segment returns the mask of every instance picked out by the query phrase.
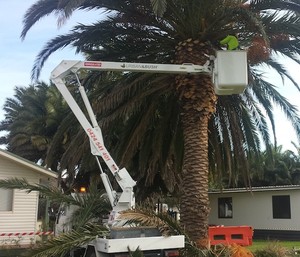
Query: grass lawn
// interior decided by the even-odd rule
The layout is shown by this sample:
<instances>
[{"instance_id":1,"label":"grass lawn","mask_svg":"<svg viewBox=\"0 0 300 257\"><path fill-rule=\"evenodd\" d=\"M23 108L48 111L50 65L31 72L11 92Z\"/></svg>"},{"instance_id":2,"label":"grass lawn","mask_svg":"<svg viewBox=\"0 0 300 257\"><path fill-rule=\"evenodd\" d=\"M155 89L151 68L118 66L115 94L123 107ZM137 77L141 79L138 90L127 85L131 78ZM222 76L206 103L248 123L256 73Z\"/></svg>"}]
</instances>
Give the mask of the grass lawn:
<instances>
[{"instance_id":1,"label":"grass lawn","mask_svg":"<svg viewBox=\"0 0 300 257\"><path fill-rule=\"evenodd\" d=\"M275 243L280 245L281 246L285 247L289 249L294 249L292 248L299 249L300 249L300 241L274 241L258 240L254 240L252 246L246 247L253 252L257 250L263 249L264 248Z\"/></svg>"}]
</instances>

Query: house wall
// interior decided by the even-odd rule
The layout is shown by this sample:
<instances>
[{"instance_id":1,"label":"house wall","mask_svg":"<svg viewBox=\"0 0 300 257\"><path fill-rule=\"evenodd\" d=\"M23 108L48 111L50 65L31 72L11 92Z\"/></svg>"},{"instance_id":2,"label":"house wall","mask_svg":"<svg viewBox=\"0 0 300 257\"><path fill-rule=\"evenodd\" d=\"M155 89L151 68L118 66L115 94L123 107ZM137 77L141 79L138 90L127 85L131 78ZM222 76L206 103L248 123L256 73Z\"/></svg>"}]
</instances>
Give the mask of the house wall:
<instances>
[{"instance_id":1,"label":"house wall","mask_svg":"<svg viewBox=\"0 0 300 257\"><path fill-rule=\"evenodd\" d=\"M17 190L13 190L13 202L12 211L0 211L0 234L4 233L35 232L36 226L36 222L38 203L38 192L32 192L28 194L24 191ZM17 177L20 178L26 178L28 182L33 183L39 183L40 176L38 173L31 170L19 164L5 158L0 158L0 179L5 179ZM35 241L34 236L25 235L21 237L13 236L0 236L0 245L27 245Z\"/></svg>"},{"instance_id":2,"label":"house wall","mask_svg":"<svg viewBox=\"0 0 300 257\"><path fill-rule=\"evenodd\" d=\"M300 190L283 190L281 191L271 191L249 192L215 193L209 194L211 210L209 221L211 224L230 226L240 226L245 225L252 226L256 230L275 230L296 231L300 231ZM272 200L273 195L290 195L291 215L290 219L273 219ZM218 197L232 197L232 204L233 214L232 218L218 218Z\"/></svg>"}]
</instances>

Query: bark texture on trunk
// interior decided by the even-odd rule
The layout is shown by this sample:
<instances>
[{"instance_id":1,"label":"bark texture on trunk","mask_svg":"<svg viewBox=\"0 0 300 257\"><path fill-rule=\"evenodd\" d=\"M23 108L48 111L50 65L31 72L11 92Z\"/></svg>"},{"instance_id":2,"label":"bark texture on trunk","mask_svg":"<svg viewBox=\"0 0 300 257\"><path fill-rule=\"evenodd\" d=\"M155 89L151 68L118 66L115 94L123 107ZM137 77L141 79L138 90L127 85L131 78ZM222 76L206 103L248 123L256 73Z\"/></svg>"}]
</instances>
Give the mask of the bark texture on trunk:
<instances>
[{"instance_id":1,"label":"bark texture on trunk","mask_svg":"<svg viewBox=\"0 0 300 257\"><path fill-rule=\"evenodd\" d=\"M196 243L198 247L208 247L208 222L209 210L208 187L208 121L212 114L215 110L217 97L214 92L212 81L210 76L205 73L200 75L177 75L175 82L176 89L179 95L179 99L181 107L182 122L184 138L184 154L181 195L181 206L180 210L181 216L181 222L190 238L190 239ZM189 39L177 45L175 63L183 63L185 62L202 65L208 60L208 55L213 53L211 46L198 40Z\"/></svg>"},{"instance_id":2,"label":"bark texture on trunk","mask_svg":"<svg viewBox=\"0 0 300 257\"><path fill-rule=\"evenodd\" d=\"M208 193L208 133L207 129L208 123L208 116L206 115L201 116L195 115L191 112L183 115L182 119L185 141L184 145L185 149L184 154L184 159L182 179L183 180L181 196L181 221L192 240L200 247L207 245L208 231L209 202Z\"/></svg>"}]
</instances>

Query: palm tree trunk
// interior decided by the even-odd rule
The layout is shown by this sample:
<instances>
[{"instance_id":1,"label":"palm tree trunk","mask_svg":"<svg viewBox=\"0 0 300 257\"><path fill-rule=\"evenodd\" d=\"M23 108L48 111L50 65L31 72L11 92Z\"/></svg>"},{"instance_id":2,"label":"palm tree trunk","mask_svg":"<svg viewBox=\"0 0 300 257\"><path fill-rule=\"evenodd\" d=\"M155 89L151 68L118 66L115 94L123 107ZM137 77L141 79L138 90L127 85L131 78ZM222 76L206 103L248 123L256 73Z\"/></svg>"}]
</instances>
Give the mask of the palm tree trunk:
<instances>
[{"instance_id":1,"label":"palm tree trunk","mask_svg":"<svg viewBox=\"0 0 300 257\"><path fill-rule=\"evenodd\" d=\"M191 240L195 242L199 247L208 246L208 222L209 210L208 187L208 120L215 111L217 98L214 92L211 76L206 74L201 75L183 76L178 75L175 79L175 83L176 89L179 95L179 99L182 110L181 112L182 118L181 118L184 136L184 154L182 179L181 206L180 210L182 223ZM207 56L213 54L214 52L210 45L196 40L188 39L176 46L176 54L175 63L192 63L202 65L208 60Z\"/></svg>"},{"instance_id":2,"label":"palm tree trunk","mask_svg":"<svg viewBox=\"0 0 300 257\"><path fill-rule=\"evenodd\" d=\"M200 247L207 246L208 244L208 223L209 209L208 186L208 120L208 116L203 114L199 116L191 111L187 113L183 113L182 123L183 123L185 147L184 155L183 172L182 198L181 199L181 221L192 240Z\"/></svg>"},{"instance_id":3,"label":"palm tree trunk","mask_svg":"<svg viewBox=\"0 0 300 257\"><path fill-rule=\"evenodd\" d=\"M208 123L211 116L215 109L216 101L216 97L214 93L210 76L202 76L199 78L191 79L189 84L194 84L198 81L197 85L201 88L202 94L197 93L196 102L190 99L190 101L182 101L182 122L184 138L184 154L182 176L181 209L180 207L181 217L181 221L192 241L194 241L199 248L209 247L208 232L209 205L208 190L208 174L209 170L208 151ZM193 106L201 106L201 108L191 108Z\"/></svg>"}]
</instances>

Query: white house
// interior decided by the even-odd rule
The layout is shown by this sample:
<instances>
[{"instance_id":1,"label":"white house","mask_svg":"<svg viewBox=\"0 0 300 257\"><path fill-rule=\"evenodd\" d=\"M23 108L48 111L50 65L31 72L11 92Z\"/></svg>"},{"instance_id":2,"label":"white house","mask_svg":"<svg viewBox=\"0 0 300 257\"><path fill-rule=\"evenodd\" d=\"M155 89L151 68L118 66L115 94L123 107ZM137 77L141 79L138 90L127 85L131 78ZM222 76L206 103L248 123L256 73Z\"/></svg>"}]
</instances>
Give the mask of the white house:
<instances>
[{"instance_id":1,"label":"white house","mask_svg":"<svg viewBox=\"0 0 300 257\"><path fill-rule=\"evenodd\" d=\"M300 240L300 185L291 185L289 186L280 186L256 187L249 189L244 188L230 189L225 189L221 191L211 191L209 194L211 210L209 222L214 225L235 226L239 226L246 225L251 226L254 230L254 239L279 239Z\"/></svg>"},{"instance_id":2,"label":"white house","mask_svg":"<svg viewBox=\"0 0 300 257\"><path fill-rule=\"evenodd\" d=\"M35 242L35 236L32 234L37 233L38 192L25 193L26 191L2 189L0 187L0 247L4 245L17 245L24 246ZM57 177L57 174L31 162L15 155L4 150L0 150L0 179L19 178L25 178L30 183L47 183L55 181Z\"/></svg>"}]
</instances>

